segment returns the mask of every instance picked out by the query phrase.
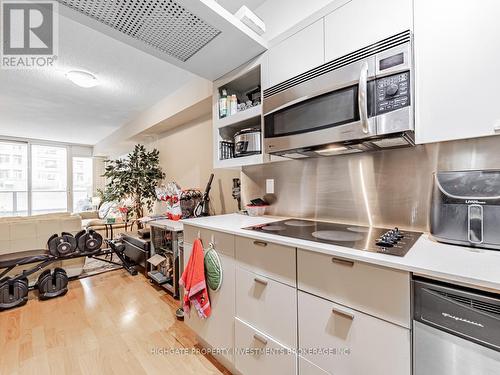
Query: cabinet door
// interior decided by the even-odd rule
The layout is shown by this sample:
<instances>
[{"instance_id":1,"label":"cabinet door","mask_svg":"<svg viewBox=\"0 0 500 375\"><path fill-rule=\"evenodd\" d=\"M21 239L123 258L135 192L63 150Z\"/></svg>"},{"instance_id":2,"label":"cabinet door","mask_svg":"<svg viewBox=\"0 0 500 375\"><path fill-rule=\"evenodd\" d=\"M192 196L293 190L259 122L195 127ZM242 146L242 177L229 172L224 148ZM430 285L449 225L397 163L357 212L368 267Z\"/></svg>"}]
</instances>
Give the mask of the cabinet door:
<instances>
[{"instance_id":1,"label":"cabinet door","mask_svg":"<svg viewBox=\"0 0 500 375\"><path fill-rule=\"evenodd\" d=\"M500 63L500 51L498 47L500 2L496 0L473 1L457 0L414 0L416 84L416 143L426 143L491 135L495 134L495 128L500 129L500 91L498 87L498 67Z\"/></svg>"},{"instance_id":2,"label":"cabinet door","mask_svg":"<svg viewBox=\"0 0 500 375\"><path fill-rule=\"evenodd\" d=\"M412 29L412 9L411 0L352 0L325 17L325 57L326 61L330 61L391 36L407 30Z\"/></svg>"},{"instance_id":3,"label":"cabinet door","mask_svg":"<svg viewBox=\"0 0 500 375\"><path fill-rule=\"evenodd\" d=\"M292 247L275 244L268 242L237 236L235 240L235 257L241 267L257 274L262 275L276 281L286 284L295 288L296 286L296 249Z\"/></svg>"},{"instance_id":4,"label":"cabinet door","mask_svg":"<svg viewBox=\"0 0 500 375\"><path fill-rule=\"evenodd\" d=\"M216 292L209 290L209 295L212 313L210 317L206 319L200 319L195 309L193 308L190 315L185 317L185 322L199 337L213 348L222 349L230 349L224 352L223 356L231 363L233 363L232 349L234 348L234 327L235 305L235 262L233 257L225 255L219 251L219 257L221 262L223 273L223 282L220 290ZM184 249L184 259L186 265L192 250L192 245L185 242Z\"/></svg>"},{"instance_id":5,"label":"cabinet door","mask_svg":"<svg viewBox=\"0 0 500 375\"><path fill-rule=\"evenodd\" d=\"M266 82L269 86L273 86L308 70L324 63L324 28L323 19L321 19L286 39L269 50L267 60L267 72L268 76Z\"/></svg>"},{"instance_id":6,"label":"cabinet door","mask_svg":"<svg viewBox=\"0 0 500 375\"><path fill-rule=\"evenodd\" d=\"M308 361L302 357L298 356L298 364L299 368L298 371L298 375L330 375L329 373L323 370L317 366Z\"/></svg>"},{"instance_id":7,"label":"cabinet door","mask_svg":"<svg viewBox=\"0 0 500 375\"><path fill-rule=\"evenodd\" d=\"M381 267L361 262L356 262L306 250L299 249L297 253L298 287L299 289L325 298L340 304L345 305L410 329L411 320L410 301L411 288L410 276L408 272ZM379 293L383 290L390 290L390 293Z\"/></svg>"},{"instance_id":8,"label":"cabinet door","mask_svg":"<svg viewBox=\"0 0 500 375\"><path fill-rule=\"evenodd\" d=\"M411 347L410 330L346 307L303 292L298 293L299 348L304 358L328 372L334 374L365 375L411 375Z\"/></svg>"},{"instance_id":9,"label":"cabinet door","mask_svg":"<svg viewBox=\"0 0 500 375\"><path fill-rule=\"evenodd\" d=\"M297 345L297 304L296 289L289 286L255 274L246 270L236 267L236 313L237 317L244 321L290 348L296 349Z\"/></svg>"},{"instance_id":10,"label":"cabinet door","mask_svg":"<svg viewBox=\"0 0 500 375\"><path fill-rule=\"evenodd\" d=\"M244 375L295 375L297 370L297 357L295 352L277 342L268 336L242 321L237 318L235 324L236 328L235 341L236 349L235 367Z\"/></svg>"}]
</instances>

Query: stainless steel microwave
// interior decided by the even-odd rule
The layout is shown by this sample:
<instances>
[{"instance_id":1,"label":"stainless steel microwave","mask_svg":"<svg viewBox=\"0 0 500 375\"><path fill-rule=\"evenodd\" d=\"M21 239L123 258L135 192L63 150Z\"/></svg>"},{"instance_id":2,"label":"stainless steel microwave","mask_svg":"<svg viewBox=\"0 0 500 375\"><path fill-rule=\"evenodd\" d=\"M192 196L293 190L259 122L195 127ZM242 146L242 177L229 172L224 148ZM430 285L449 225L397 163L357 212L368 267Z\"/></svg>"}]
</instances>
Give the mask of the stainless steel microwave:
<instances>
[{"instance_id":1,"label":"stainless steel microwave","mask_svg":"<svg viewBox=\"0 0 500 375\"><path fill-rule=\"evenodd\" d=\"M413 74L411 33L407 31L325 64L264 91L264 146L267 153L286 157L297 158L312 156L324 156L414 145Z\"/></svg>"}]
</instances>

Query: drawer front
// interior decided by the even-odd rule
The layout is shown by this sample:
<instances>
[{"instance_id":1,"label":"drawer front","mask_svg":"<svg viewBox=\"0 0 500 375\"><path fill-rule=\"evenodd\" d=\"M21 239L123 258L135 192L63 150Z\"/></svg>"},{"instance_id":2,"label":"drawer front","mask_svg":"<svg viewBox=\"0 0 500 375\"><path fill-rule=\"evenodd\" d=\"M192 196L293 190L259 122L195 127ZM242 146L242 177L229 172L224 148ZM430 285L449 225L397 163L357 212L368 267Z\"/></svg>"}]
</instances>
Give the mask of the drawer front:
<instances>
[{"instance_id":1,"label":"drawer front","mask_svg":"<svg viewBox=\"0 0 500 375\"><path fill-rule=\"evenodd\" d=\"M409 328L411 319L410 306L410 276L408 272L401 271L375 266L360 262L352 262L327 255L299 249L297 257L298 279L298 289L317 295L335 302L364 312L400 325Z\"/></svg>"},{"instance_id":2,"label":"drawer front","mask_svg":"<svg viewBox=\"0 0 500 375\"><path fill-rule=\"evenodd\" d=\"M209 289L209 295L211 307L211 316L207 319L200 319L194 307L193 307L189 316L185 316L185 323L200 337L213 348L229 349L222 354L230 363L234 363L234 359L231 350L234 346L234 326L235 304L235 263L234 258L223 254L219 254L220 259L223 271L223 282L220 289L216 292ZM185 252L184 259L186 265L191 253L191 245Z\"/></svg>"},{"instance_id":3,"label":"drawer front","mask_svg":"<svg viewBox=\"0 0 500 375\"><path fill-rule=\"evenodd\" d=\"M322 369L303 358L303 357L299 356L298 359L299 363L298 364L299 369L298 371L298 375L330 375L329 373L323 370Z\"/></svg>"},{"instance_id":4,"label":"drawer front","mask_svg":"<svg viewBox=\"0 0 500 375\"><path fill-rule=\"evenodd\" d=\"M234 236L226 233L199 228L192 226L188 225L184 225L184 242L192 244L197 237L199 232L204 247L207 248L213 239L216 250L227 255L234 256Z\"/></svg>"},{"instance_id":5,"label":"drawer front","mask_svg":"<svg viewBox=\"0 0 500 375\"><path fill-rule=\"evenodd\" d=\"M290 348L296 349L297 345L297 304L296 289L286 285L237 267L236 270L236 316L246 322Z\"/></svg>"},{"instance_id":6,"label":"drawer front","mask_svg":"<svg viewBox=\"0 0 500 375\"><path fill-rule=\"evenodd\" d=\"M269 242L240 237L237 236L235 242L236 249L235 250L236 258L240 266L258 274L259 274L294 287L296 286L296 248L273 244Z\"/></svg>"},{"instance_id":7,"label":"drawer front","mask_svg":"<svg viewBox=\"0 0 500 375\"><path fill-rule=\"evenodd\" d=\"M298 300L299 340L300 353L308 360L324 370L333 374L366 375L411 375L411 345L410 330L334 303L312 295L299 291ZM313 353L310 349L332 350L327 352Z\"/></svg>"},{"instance_id":8,"label":"drawer front","mask_svg":"<svg viewBox=\"0 0 500 375\"><path fill-rule=\"evenodd\" d=\"M235 357L235 366L238 371L245 375L265 375L269 374L276 375L292 375L296 374L296 365L297 361L296 354L278 343L269 337L261 333L242 321L236 318L235 321L235 338L237 353Z\"/></svg>"}]
</instances>

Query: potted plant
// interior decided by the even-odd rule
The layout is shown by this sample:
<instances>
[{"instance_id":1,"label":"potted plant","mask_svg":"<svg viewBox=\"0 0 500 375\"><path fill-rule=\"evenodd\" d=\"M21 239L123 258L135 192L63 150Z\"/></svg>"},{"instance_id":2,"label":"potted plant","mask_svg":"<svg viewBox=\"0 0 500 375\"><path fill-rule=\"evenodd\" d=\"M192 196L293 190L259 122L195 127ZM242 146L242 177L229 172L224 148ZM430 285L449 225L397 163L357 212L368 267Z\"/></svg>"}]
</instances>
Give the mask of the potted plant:
<instances>
[{"instance_id":1,"label":"potted plant","mask_svg":"<svg viewBox=\"0 0 500 375\"><path fill-rule=\"evenodd\" d=\"M159 162L159 152L156 148L151 151L147 151L144 145L137 144L132 152L124 158L106 161L105 173L103 175L107 180L107 184L105 189L103 195L107 201L126 201L131 202L131 210L137 219L144 217L144 208L150 211L157 199L155 189L165 177ZM127 207L127 217L130 215Z\"/></svg>"}]
</instances>

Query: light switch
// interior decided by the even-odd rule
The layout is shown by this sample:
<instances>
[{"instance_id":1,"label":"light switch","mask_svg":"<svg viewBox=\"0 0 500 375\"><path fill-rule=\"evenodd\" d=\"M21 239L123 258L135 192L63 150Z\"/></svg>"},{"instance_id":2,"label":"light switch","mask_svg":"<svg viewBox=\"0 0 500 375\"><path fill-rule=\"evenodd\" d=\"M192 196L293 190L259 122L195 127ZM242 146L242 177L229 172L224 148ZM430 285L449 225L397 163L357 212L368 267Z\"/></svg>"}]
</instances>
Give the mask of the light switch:
<instances>
[{"instance_id":1,"label":"light switch","mask_svg":"<svg viewBox=\"0 0 500 375\"><path fill-rule=\"evenodd\" d=\"M274 194L274 179L266 179L266 194Z\"/></svg>"}]
</instances>

